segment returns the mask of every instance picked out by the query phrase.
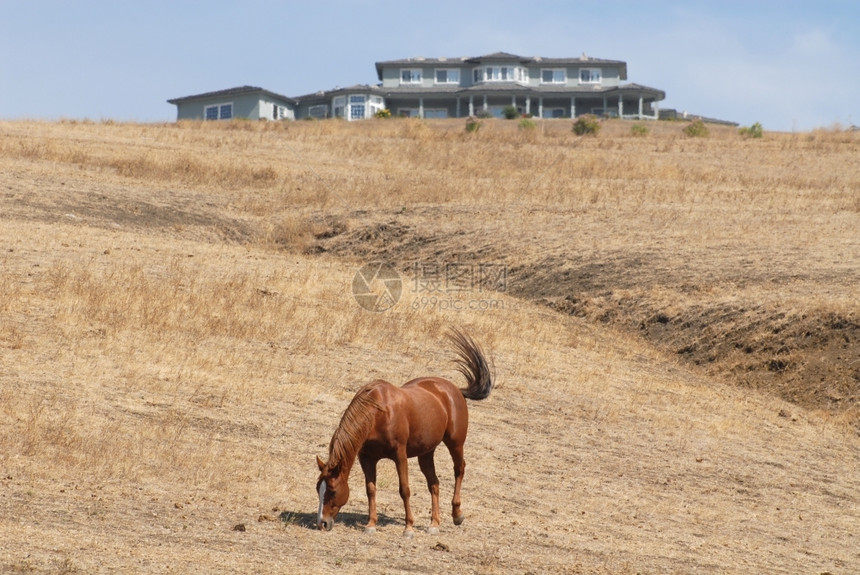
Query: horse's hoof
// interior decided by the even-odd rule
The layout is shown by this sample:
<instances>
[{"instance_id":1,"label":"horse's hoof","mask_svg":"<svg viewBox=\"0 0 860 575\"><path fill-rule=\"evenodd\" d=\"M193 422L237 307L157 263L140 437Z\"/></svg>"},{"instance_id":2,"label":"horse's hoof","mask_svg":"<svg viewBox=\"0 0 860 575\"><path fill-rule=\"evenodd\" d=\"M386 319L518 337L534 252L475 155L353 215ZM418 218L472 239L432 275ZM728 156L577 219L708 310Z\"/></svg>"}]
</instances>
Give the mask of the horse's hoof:
<instances>
[{"instance_id":1,"label":"horse's hoof","mask_svg":"<svg viewBox=\"0 0 860 575\"><path fill-rule=\"evenodd\" d=\"M376 527L365 527L365 531L364 529L365 534L369 534L371 535L376 534Z\"/></svg>"},{"instance_id":2,"label":"horse's hoof","mask_svg":"<svg viewBox=\"0 0 860 575\"><path fill-rule=\"evenodd\" d=\"M414 531L410 530L406 530L403 535L405 539L410 539L414 538Z\"/></svg>"},{"instance_id":3,"label":"horse's hoof","mask_svg":"<svg viewBox=\"0 0 860 575\"><path fill-rule=\"evenodd\" d=\"M465 519L465 515L461 515L453 518L453 520L454 524L459 526L463 523Z\"/></svg>"},{"instance_id":4,"label":"horse's hoof","mask_svg":"<svg viewBox=\"0 0 860 575\"><path fill-rule=\"evenodd\" d=\"M428 528L427 533L430 535L438 535L439 533L439 528L435 526L432 526Z\"/></svg>"}]
</instances>

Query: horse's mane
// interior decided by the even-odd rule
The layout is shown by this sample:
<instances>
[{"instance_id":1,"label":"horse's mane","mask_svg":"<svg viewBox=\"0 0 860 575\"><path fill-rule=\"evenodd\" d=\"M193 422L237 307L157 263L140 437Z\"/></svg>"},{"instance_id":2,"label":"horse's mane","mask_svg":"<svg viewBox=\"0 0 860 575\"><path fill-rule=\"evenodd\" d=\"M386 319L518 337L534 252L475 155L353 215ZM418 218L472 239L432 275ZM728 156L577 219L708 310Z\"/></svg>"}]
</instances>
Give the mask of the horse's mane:
<instances>
[{"instance_id":1,"label":"horse's mane","mask_svg":"<svg viewBox=\"0 0 860 575\"><path fill-rule=\"evenodd\" d=\"M379 382L375 381L362 387L356 394L344 412L340 422L330 441L328 467L334 467L347 461L354 461L368 434L377 410L383 409L373 396L373 388Z\"/></svg>"}]
</instances>

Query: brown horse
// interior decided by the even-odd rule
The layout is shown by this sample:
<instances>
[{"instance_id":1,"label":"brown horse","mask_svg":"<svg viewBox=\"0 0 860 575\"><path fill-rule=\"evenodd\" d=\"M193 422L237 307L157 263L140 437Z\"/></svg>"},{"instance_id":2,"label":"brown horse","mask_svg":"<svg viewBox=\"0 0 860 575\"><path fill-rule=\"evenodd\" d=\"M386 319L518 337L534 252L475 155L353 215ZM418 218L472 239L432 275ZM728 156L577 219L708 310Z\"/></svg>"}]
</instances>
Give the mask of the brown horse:
<instances>
[{"instance_id":1,"label":"brown horse","mask_svg":"<svg viewBox=\"0 0 860 575\"><path fill-rule=\"evenodd\" d=\"M369 507L366 531L374 533L378 518L376 510L376 481L378 460L385 458L394 460L399 479L399 491L405 507L405 536L412 537L414 518L411 510L407 458L417 457L420 468L426 478L432 501L430 533L437 533L440 523L439 498L439 481L435 472L434 451L441 442L445 444L453 459L455 480L452 511L454 524L460 525L465 517L461 509L460 493L465 467L463 449L468 427L468 412L465 398L479 400L489 397L493 384L491 374L481 348L468 336L459 330L452 330L448 337L455 347L458 369L467 379L467 387L461 390L448 380L440 377L424 377L411 380L399 388L381 380L372 381L358 391L345 411L330 443L328 462L316 457L320 473L317 485L319 500L318 525L320 529L331 530L336 516L349 498L348 477L357 456L364 474Z\"/></svg>"}]
</instances>

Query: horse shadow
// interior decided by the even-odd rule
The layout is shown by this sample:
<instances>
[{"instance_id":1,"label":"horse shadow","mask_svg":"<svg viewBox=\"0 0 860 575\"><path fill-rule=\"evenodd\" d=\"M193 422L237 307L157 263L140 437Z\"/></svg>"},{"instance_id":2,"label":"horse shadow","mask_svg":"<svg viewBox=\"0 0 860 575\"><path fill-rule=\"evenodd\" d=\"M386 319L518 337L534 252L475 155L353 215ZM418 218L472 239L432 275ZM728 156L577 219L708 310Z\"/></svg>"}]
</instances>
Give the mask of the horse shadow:
<instances>
[{"instance_id":1,"label":"horse shadow","mask_svg":"<svg viewBox=\"0 0 860 575\"><path fill-rule=\"evenodd\" d=\"M317 513L311 513L291 511L284 510L279 514L278 519L288 525L292 525L311 530L317 530ZM348 528L363 530L367 522L367 514L342 512L338 514L335 524L339 524ZM381 513L378 516L377 527L385 527L391 525L402 525L403 522Z\"/></svg>"}]
</instances>

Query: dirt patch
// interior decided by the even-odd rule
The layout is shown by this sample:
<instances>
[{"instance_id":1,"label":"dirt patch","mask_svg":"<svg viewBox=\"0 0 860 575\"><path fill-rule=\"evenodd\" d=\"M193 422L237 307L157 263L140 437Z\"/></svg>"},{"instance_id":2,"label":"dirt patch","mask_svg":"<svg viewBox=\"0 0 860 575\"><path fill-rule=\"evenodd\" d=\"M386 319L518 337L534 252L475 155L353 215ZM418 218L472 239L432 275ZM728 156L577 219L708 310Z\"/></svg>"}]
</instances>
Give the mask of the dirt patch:
<instances>
[{"instance_id":1,"label":"dirt patch","mask_svg":"<svg viewBox=\"0 0 860 575\"><path fill-rule=\"evenodd\" d=\"M223 216L217 212L223 207L212 204L208 206L182 206L180 199L174 204L158 204L124 197L117 201L117 197L100 194L72 195L70 199L49 201L34 193L16 195L12 198L10 204L28 219L36 219L47 222L77 222L105 228L163 231L168 230L181 235L187 230L215 234L220 240L239 243L247 241L251 236L251 228L243 222Z\"/></svg>"},{"instance_id":2,"label":"dirt patch","mask_svg":"<svg viewBox=\"0 0 860 575\"><path fill-rule=\"evenodd\" d=\"M644 296L624 298L581 293L579 298L570 296L545 302L561 312L619 326L635 332L662 350L673 353L713 375L736 385L763 390L805 407L850 414L857 425L857 410L860 405L860 325L853 319L822 310L798 314L775 311L764 306L723 305L718 303L666 311Z\"/></svg>"}]
</instances>

